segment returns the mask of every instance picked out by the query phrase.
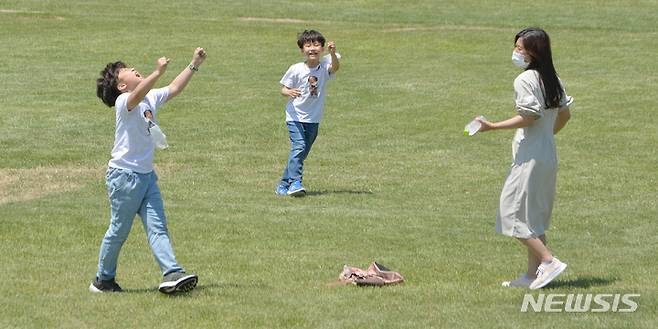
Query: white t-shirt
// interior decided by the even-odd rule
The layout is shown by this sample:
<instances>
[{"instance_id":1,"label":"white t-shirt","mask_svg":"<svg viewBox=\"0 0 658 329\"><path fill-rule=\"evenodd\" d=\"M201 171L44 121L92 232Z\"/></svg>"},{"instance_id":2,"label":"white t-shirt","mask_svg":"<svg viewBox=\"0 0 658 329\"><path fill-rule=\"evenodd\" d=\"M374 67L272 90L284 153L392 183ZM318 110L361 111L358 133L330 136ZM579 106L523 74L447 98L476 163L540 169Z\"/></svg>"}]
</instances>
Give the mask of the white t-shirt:
<instances>
[{"instance_id":1,"label":"white t-shirt","mask_svg":"<svg viewBox=\"0 0 658 329\"><path fill-rule=\"evenodd\" d=\"M326 82L334 76L328 70L331 63L322 62L316 67L310 68L303 62L292 65L281 79L280 83L289 88L297 88L301 89L301 95L295 98L290 98L286 106L286 121L293 121L309 123L319 123L322 117L324 104Z\"/></svg>"},{"instance_id":2,"label":"white t-shirt","mask_svg":"<svg viewBox=\"0 0 658 329\"><path fill-rule=\"evenodd\" d=\"M148 92L144 99L129 112L127 108L127 101L130 93L124 93L119 96L115 102L116 120L115 140L111 155L112 159L108 162L110 167L131 170L140 173L148 173L153 171L153 161L155 144L150 136L149 127L149 119L146 118L147 111L150 111L155 122L158 109L165 103L169 95L169 90L168 87L153 89Z\"/></svg>"}]
</instances>

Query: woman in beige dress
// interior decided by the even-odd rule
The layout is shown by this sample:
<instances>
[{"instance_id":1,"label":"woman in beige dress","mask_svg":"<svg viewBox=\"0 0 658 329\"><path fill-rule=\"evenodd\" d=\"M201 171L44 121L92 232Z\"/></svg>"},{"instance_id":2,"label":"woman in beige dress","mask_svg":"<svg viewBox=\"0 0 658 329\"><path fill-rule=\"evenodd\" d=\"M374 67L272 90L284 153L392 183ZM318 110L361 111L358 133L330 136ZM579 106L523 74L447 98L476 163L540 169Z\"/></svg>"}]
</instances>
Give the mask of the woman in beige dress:
<instances>
[{"instance_id":1,"label":"woman in beige dress","mask_svg":"<svg viewBox=\"0 0 658 329\"><path fill-rule=\"evenodd\" d=\"M496 225L497 232L518 239L528 250L528 271L516 280L503 282L503 286L536 289L543 287L550 282L568 266L556 258L546 246L546 231L549 227L555 194L557 167L557 157L554 137L566 124L570 117L569 107L573 101L566 93L553 65L549 36L544 30L536 28L527 28L516 34L512 60L515 65L524 70L514 81L516 115L504 121L492 122L482 119L478 119L481 123L480 132L501 129L517 129L512 144L513 162L501 193Z\"/></svg>"}]
</instances>

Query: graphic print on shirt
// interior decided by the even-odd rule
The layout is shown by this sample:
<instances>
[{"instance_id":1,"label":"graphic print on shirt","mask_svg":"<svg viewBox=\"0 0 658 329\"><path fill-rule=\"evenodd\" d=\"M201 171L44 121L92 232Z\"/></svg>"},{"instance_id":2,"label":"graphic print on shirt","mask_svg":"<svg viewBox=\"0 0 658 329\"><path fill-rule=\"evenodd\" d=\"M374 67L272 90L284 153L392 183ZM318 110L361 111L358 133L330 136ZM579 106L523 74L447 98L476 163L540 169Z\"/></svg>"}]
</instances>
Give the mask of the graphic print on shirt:
<instances>
[{"instance_id":1,"label":"graphic print on shirt","mask_svg":"<svg viewBox=\"0 0 658 329\"><path fill-rule=\"evenodd\" d=\"M147 135L151 135L150 129L155 125L153 121L153 117L152 112L151 110L147 110L143 112L143 114L147 123Z\"/></svg>"},{"instance_id":2,"label":"graphic print on shirt","mask_svg":"<svg viewBox=\"0 0 658 329\"><path fill-rule=\"evenodd\" d=\"M318 77L314 76L310 76L309 75L308 82L310 86L310 96L313 97L318 97Z\"/></svg>"}]
</instances>

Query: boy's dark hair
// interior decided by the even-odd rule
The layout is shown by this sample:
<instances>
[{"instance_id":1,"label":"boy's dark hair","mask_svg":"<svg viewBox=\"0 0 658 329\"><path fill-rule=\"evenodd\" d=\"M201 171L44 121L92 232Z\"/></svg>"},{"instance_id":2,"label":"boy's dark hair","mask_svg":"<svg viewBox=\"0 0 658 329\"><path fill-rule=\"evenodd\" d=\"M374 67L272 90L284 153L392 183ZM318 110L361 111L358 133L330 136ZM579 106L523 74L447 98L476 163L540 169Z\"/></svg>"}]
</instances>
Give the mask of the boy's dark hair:
<instances>
[{"instance_id":1,"label":"boy's dark hair","mask_svg":"<svg viewBox=\"0 0 658 329\"><path fill-rule=\"evenodd\" d=\"M119 70L128 66L120 61L112 63L108 63L105 68L105 69L100 72L101 77L97 79L97 96L109 107L114 107L116 100L121 93L117 88L118 82L118 78Z\"/></svg>"},{"instance_id":2,"label":"boy's dark hair","mask_svg":"<svg viewBox=\"0 0 658 329\"><path fill-rule=\"evenodd\" d=\"M304 44L308 42L320 42L323 47L325 46L325 39L321 33L317 31L313 30L305 30L305 31L299 34L297 43L300 49L302 49Z\"/></svg>"},{"instance_id":3,"label":"boy's dark hair","mask_svg":"<svg viewBox=\"0 0 658 329\"><path fill-rule=\"evenodd\" d=\"M529 64L527 69L538 70L543 85L544 95L544 100L547 108L551 108L559 106L561 100L564 95L564 92L558 78L553 62L549 36L542 28L526 28L516 34L514 41L516 45L518 38L522 38L522 42L526 52L529 57Z\"/></svg>"}]
</instances>

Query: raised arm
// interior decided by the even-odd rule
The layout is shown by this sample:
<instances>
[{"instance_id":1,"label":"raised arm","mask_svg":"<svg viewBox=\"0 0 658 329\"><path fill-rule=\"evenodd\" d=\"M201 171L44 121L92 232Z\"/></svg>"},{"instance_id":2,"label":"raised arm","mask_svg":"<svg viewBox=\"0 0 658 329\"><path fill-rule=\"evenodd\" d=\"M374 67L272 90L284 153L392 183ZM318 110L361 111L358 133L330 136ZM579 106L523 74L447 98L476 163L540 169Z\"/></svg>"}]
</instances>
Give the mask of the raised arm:
<instances>
[{"instance_id":1,"label":"raised arm","mask_svg":"<svg viewBox=\"0 0 658 329\"><path fill-rule=\"evenodd\" d=\"M188 67L184 68L182 72L169 84L169 95L167 101L172 99L182 92L182 91L186 86L193 75L198 69L205 59L207 55L204 49L199 47L200 48L196 48L191 62Z\"/></svg>"},{"instance_id":2,"label":"raised arm","mask_svg":"<svg viewBox=\"0 0 658 329\"><path fill-rule=\"evenodd\" d=\"M336 47L334 42L329 40L328 44L328 48L330 53L331 59L331 66L329 70L330 73L334 73L338 71L340 67L340 63L338 58L336 54Z\"/></svg>"},{"instance_id":3,"label":"raised arm","mask_svg":"<svg viewBox=\"0 0 658 329\"><path fill-rule=\"evenodd\" d=\"M166 57L162 57L157 60L156 70L150 74L147 78L143 79L131 92L127 100L127 106L129 112L142 101L146 95L153 87L159 78L166 70L168 64L170 60Z\"/></svg>"}]
</instances>

